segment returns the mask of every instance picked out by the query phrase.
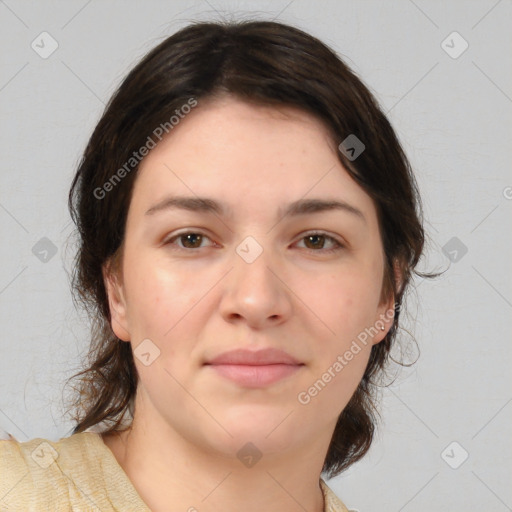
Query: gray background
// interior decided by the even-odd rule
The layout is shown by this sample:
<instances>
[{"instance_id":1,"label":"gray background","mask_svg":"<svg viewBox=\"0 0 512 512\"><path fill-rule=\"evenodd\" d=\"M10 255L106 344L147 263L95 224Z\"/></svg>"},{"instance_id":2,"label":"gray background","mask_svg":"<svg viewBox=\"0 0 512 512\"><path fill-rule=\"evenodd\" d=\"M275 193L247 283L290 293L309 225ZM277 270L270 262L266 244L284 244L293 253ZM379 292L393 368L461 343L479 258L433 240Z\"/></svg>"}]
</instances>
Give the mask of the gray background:
<instances>
[{"instance_id":1,"label":"gray background","mask_svg":"<svg viewBox=\"0 0 512 512\"><path fill-rule=\"evenodd\" d=\"M415 168L424 201L429 241L422 269L447 270L443 277L435 281L416 279L417 290L409 297L406 324L422 351L418 363L401 371L394 384L382 392L383 423L368 457L328 483L347 505L361 511L512 510L510 425L512 420L511 343L512 275L510 271L512 188L511 160L512 76L512 1L314 1L152 1L142 2L88 1L35 2L7 0L0 2L1 73L0 77L1 135L0 215L0 318L1 326L0 391L0 426L21 441L39 437L55 440L68 434L72 426L61 406L64 380L76 371L87 348L87 322L73 307L67 278L75 248L66 201L71 178L89 136L115 86L145 52L190 21L225 17L274 19L296 25L318 37L337 50L372 89L392 121ZM47 31L59 46L46 60L31 47L32 42L49 51L52 41L40 33ZM402 337L408 359L417 356L409 334ZM462 54L464 42L455 31L470 45Z\"/></svg>"}]
</instances>

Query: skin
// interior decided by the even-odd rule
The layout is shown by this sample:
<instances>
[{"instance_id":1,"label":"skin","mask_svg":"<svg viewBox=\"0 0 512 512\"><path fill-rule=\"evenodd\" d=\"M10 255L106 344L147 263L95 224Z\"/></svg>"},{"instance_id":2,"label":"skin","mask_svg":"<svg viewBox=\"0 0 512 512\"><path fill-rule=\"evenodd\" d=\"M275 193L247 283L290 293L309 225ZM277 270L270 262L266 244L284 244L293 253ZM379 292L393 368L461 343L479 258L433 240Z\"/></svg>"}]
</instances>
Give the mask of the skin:
<instances>
[{"instance_id":1,"label":"skin","mask_svg":"<svg viewBox=\"0 0 512 512\"><path fill-rule=\"evenodd\" d=\"M154 511L174 510L271 512L322 511L324 504L318 480L336 422L363 376L372 345L381 341L391 326L392 318L385 317L384 326L306 406L298 402L298 394L312 386L360 334L392 310L393 297L381 303L384 257L374 202L344 169L322 122L298 109L256 106L228 97L201 102L141 163L128 213L120 274L104 272L115 334L134 348L147 338L161 353L147 366L134 357L139 377L132 429L103 438L145 502ZM268 347L283 349L304 363L298 372L276 383L257 389L244 388L202 365L207 359L234 348L258 349ZM172 209L145 216L146 211L170 194L209 197L227 203L231 216ZM304 198L341 199L362 211L364 219L342 210L281 217L277 211L292 201ZM247 236L253 237L264 251L250 264L235 251ZM235 454L249 441L264 455L253 467L246 467ZM306 232L320 231L344 244L340 250L326 253L337 244L328 238L308 242ZM206 235L187 242L187 237L175 238L172 245L163 242L186 231Z\"/></svg>"}]
</instances>

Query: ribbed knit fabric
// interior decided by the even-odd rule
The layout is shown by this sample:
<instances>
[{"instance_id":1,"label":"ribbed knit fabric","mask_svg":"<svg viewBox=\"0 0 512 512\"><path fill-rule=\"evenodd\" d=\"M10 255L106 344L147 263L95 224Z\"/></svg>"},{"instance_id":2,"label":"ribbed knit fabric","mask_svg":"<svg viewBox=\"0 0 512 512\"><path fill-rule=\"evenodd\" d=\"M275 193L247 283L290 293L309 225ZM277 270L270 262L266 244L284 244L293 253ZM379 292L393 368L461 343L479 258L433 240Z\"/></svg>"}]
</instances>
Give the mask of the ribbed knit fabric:
<instances>
[{"instance_id":1,"label":"ribbed knit fabric","mask_svg":"<svg viewBox=\"0 0 512 512\"><path fill-rule=\"evenodd\" d=\"M12 440L0 440L0 511L57 511L150 512L149 508L143 501L111 451L104 443L99 433L91 432L84 432L54 441L38 438L22 443ZM321 478L320 483L325 499L325 512L348 512L344 505Z\"/></svg>"}]
</instances>

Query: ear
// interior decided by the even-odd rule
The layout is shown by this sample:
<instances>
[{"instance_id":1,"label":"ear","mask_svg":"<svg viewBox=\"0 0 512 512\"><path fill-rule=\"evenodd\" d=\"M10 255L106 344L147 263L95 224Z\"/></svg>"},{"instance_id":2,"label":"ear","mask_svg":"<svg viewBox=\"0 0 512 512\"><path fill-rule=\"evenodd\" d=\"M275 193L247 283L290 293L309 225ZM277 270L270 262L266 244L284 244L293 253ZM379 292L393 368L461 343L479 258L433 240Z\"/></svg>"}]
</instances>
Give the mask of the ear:
<instances>
[{"instance_id":1,"label":"ear","mask_svg":"<svg viewBox=\"0 0 512 512\"><path fill-rule=\"evenodd\" d=\"M125 295L122 281L117 272L112 271L109 263L106 263L102 269L104 283L108 298L111 320L111 327L116 336L121 340L129 342L131 338L127 318L127 311Z\"/></svg>"},{"instance_id":2,"label":"ear","mask_svg":"<svg viewBox=\"0 0 512 512\"><path fill-rule=\"evenodd\" d=\"M374 329L378 331L373 337L372 344L374 345L382 341L388 333L394 323L395 311L395 292L389 289L388 297L380 302L377 312L377 316L375 320ZM395 287L399 294L403 283L403 278L402 271L398 262L395 261L393 268Z\"/></svg>"},{"instance_id":3,"label":"ear","mask_svg":"<svg viewBox=\"0 0 512 512\"><path fill-rule=\"evenodd\" d=\"M387 300L379 306L376 319L373 328L375 334L372 339L372 344L374 345L382 341L388 333L392 326L394 321L395 311L394 309L395 299L393 292Z\"/></svg>"}]
</instances>

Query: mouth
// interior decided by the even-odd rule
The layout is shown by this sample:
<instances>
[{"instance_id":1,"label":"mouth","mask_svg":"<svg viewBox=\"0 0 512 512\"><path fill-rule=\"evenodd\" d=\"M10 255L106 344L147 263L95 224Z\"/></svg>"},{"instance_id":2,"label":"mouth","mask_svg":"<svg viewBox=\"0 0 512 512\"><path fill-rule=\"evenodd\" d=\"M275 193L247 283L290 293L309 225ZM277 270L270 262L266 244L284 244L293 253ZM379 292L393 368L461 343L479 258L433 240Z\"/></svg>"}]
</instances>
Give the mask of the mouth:
<instances>
[{"instance_id":1,"label":"mouth","mask_svg":"<svg viewBox=\"0 0 512 512\"><path fill-rule=\"evenodd\" d=\"M250 388L257 388L267 386L277 382L298 372L303 365L276 364L264 365L244 365L222 364L207 365L219 375L242 386Z\"/></svg>"},{"instance_id":2,"label":"mouth","mask_svg":"<svg viewBox=\"0 0 512 512\"><path fill-rule=\"evenodd\" d=\"M205 367L213 370L216 374L233 382L241 386L249 388L259 388L268 386L291 376L295 374L305 365L289 354L280 350L271 348L255 351L249 351L240 349L224 353L205 363Z\"/></svg>"}]
</instances>

